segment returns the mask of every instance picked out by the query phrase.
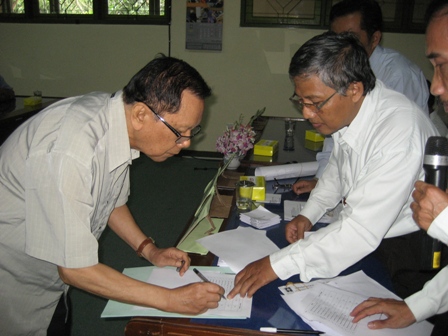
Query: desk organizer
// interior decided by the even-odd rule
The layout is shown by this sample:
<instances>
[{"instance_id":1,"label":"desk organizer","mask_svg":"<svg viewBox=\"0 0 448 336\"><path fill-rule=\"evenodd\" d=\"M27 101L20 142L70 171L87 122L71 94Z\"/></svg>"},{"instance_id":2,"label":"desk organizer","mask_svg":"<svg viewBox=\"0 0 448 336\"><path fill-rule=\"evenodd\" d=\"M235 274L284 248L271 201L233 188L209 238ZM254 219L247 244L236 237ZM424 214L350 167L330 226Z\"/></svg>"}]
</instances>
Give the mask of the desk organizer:
<instances>
[{"instance_id":1,"label":"desk organizer","mask_svg":"<svg viewBox=\"0 0 448 336\"><path fill-rule=\"evenodd\" d=\"M255 183L255 186L253 187L252 200L257 201L263 201L265 200L266 190L266 184L265 177L263 176L240 176L240 180L246 180L251 181Z\"/></svg>"},{"instance_id":2,"label":"desk organizer","mask_svg":"<svg viewBox=\"0 0 448 336\"><path fill-rule=\"evenodd\" d=\"M254 145L254 155L267 156L273 156L274 154L278 149L278 141L274 140L264 140L262 139Z\"/></svg>"}]
</instances>

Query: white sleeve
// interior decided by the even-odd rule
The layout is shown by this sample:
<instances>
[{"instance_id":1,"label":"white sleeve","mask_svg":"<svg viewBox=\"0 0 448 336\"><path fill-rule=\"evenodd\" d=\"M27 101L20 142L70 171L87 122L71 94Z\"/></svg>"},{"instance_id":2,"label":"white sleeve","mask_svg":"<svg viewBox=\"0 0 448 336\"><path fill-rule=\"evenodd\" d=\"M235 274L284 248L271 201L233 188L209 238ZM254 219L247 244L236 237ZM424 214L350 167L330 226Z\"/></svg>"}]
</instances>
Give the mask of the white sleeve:
<instances>
[{"instance_id":1,"label":"white sleeve","mask_svg":"<svg viewBox=\"0 0 448 336\"><path fill-rule=\"evenodd\" d=\"M422 290L412 295L404 300L414 315L418 323L432 316L448 311L448 266L446 266L432 279L425 284Z\"/></svg>"},{"instance_id":2,"label":"white sleeve","mask_svg":"<svg viewBox=\"0 0 448 336\"><path fill-rule=\"evenodd\" d=\"M401 213L411 211L409 207L410 197L414 182L421 170L421 160L417 153L411 153L403 151L382 151L378 156L373 158L352 181L345 184L351 188L347 195L346 204L340 214L338 220L319 230L312 235L293 244L271 255L270 259L274 272L282 279L286 279L295 274L300 273L301 281L309 281L314 278L326 278L333 277L365 256L375 250L385 236L401 215L400 226L404 226L408 232L419 229L412 220L406 221L410 214L406 216ZM341 187L334 187L345 183L339 183L335 177L341 175L334 171L335 155L332 155L328 166L301 213L313 223L320 218L323 209L333 206ZM342 175L344 179L350 176ZM391 204L397 205L391 208ZM342 174L347 172L343 169Z\"/></svg>"}]
</instances>

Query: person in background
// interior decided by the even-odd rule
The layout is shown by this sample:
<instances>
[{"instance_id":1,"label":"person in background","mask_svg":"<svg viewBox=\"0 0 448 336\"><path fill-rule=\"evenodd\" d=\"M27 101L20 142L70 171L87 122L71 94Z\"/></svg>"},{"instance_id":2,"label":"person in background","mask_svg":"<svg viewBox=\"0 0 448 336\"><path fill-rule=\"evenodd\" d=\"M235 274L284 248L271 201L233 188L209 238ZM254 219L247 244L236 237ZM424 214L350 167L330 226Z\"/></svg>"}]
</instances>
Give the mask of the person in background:
<instances>
[{"instance_id":1,"label":"person in background","mask_svg":"<svg viewBox=\"0 0 448 336\"><path fill-rule=\"evenodd\" d=\"M382 12L378 3L373 0L343 0L332 7L330 14L330 30L336 33L349 31L356 34L368 54L371 68L377 79L381 80L388 88L404 94L418 105L425 113L429 115L428 106L429 91L426 79L420 68L395 50L384 48L380 45L382 37L383 23ZM302 179L296 182L291 189L297 194L308 193L314 188L328 163L334 144L332 137L325 137L323 151L317 154L318 169L313 179Z\"/></svg>"},{"instance_id":2,"label":"person in background","mask_svg":"<svg viewBox=\"0 0 448 336\"><path fill-rule=\"evenodd\" d=\"M69 286L74 286L95 295L135 305L158 308L165 311L195 315L217 306L224 290L216 284L200 282L179 288L167 289L134 280L98 261L98 240L107 225L140 256L157 266L179 266L181 276L188 270L190 261L186 253L175 248L160 248L139 228L126 204L130 192L129 167L141 152L156 162L162 162L188 147L193 138L199 131L204 108L204 99L212 94L209 86L195 69L182 60L161 55L150 62L137 73L122 90L112 94L96 92L63 100L53 104L25 122L0 147L0 273L0 335L67 335L65 296Z\"/></svg>"},{"instance_id":3,"label":"person in background","mask_svg":"<svg viewBox=\"0 0 448 336\"><path fill-rule=\"evenodd\" d=\"M285 234L290 245L266 257L247 265L236 277L235 286L229 294L230 299L237 294L251 296L261 287L278 278L285 280L297 273L304 282L317 278L330 278L336 276L349 267L373 252L385 238L403 235L419 229L413 220L410 206L412 199L411 194L415 181L424 177L423 154L427 139L438 133L428 117L419 107L405 96L386 87L381 81L377 81L370 67L367 53L357 37L352 33L337 34L329 32L313 38L304 44L293 57L288 71L295 87L293 98L302 109L304 117L322 134L333 136L335 144L328 166L300 214L286 225ZM304 234L329 210L335 207L340 201L344 205L336 221L304 238Z\"/></svg>"},{"instance_id":4,"label":"person in background","mask_svg":"<svg viewBox=\"0 0 448 336\"><path fill-rule=\"evenodd\" d=\"M448 335L448 272L448 266L446 266L431 280L427 282L422 290L408 297L403 301L388 299L370 298L356 307L351 314L354 318L353 322L357 322L367 316L380 313L388 317L383 320L370 321L368 325L370 329L399 328L405 327L417 321L422 321L440 313L434 320L434 327L432 335ZM431 87L431 93L438 98L446 113L448 113L448 0L435 0L429 5L426 15L427 26L426 33L426 54L434 67L434 74ZM448 241L448 194L437 187L417 180L413 194L414 201L411 205L413 216L418 225L434 238L438 239L447 245Z\"/></svg>"},{"instance_id":5,"label":"person in background","mask_svg":"<svg viewBox=\"0 0 448 336\"><path fill-rule=\"evenodd\" d=\"M8 85L4 78L0 75L0 103L2 103L10 101L15 99L15 93L12 87Z\"/></svg>"}]
</instances>

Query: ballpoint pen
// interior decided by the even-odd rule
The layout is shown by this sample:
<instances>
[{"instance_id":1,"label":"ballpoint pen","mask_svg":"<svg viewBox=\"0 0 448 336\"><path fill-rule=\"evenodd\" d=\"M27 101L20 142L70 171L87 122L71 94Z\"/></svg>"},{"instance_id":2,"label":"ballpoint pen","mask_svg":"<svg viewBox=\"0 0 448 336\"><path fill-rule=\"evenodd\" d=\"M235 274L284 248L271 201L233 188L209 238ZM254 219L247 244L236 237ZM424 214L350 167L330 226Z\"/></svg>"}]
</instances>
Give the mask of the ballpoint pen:
<instances>
[{"instance_id":1,"label":"ballpoint pen","mask_svg":"<svg viewBox=\"0 0 448 336\"><path fill-rule=\"evenodd\" d=\"M271 327L262 327L261 326L260 331L264 332L273 333L283 333L294 334L313 335L317 335L324 334L326 333L322 331L312 330L307 330L291 329L287 329Z\"/></svg>"},{"instance_id":2,"label":"ballpoint pen","mask_svg":"<svg viewBox=\"0 0 448 336\"><path fill-rule=\"evenodd\" d=\"M211 283L212 282L208 280L200 271L195 268L192 270L197 274L199 278L205 282L207 282ZM226 297L225 296L221 294L221 296L225 301L226 299Z\"/></svg>"}]
</instances>

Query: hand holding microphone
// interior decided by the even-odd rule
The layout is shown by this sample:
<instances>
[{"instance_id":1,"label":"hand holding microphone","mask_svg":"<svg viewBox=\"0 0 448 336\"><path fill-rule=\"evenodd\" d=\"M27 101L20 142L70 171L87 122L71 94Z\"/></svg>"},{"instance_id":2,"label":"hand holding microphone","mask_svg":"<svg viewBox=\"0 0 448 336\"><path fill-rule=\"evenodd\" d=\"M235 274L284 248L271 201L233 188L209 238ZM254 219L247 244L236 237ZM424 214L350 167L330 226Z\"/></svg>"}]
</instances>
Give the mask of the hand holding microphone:
<instances>
[{"instance_id":1,"label":"hand holding microphone","mask_svg":"<svg viewBox=\"0 0 448 336\"><path fill-rule=\"evenodd\" d=\"M425 173L425 182L433 185L445 191L447 184L448 156L448 139L440 136L433 136L428 139L425 148L423 166ZM424 270L432 270L440 268L440 261L441 257L442 243L438 240L430 237L426 232L422 231L421 260L421 268Z\"/></svg>"}]
</instances>

